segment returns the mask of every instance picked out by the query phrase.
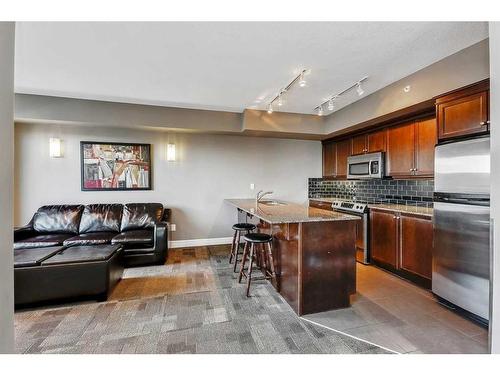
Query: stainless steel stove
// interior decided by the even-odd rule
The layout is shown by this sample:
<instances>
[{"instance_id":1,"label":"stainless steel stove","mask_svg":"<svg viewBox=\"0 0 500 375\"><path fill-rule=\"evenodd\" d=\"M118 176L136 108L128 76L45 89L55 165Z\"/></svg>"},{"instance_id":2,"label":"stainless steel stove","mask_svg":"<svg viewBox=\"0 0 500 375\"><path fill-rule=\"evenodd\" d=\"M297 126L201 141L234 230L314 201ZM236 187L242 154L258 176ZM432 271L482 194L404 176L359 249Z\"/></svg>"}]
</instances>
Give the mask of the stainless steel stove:
<instances>
[{"instance_id":1,"label":"stainless steel stove","mask_svg":"<svg viewBox=\"0 0 500 375\"><path fill-rule=\"evenodd\" d=\"M347 213L361 217L362 220L356 221L356 260L361 263L366 264L370 264L369 237L369 211L368 204L352 201L343 201L340 200L332 202L332 207L335 211Z\"/></svg>"}]
</instances>

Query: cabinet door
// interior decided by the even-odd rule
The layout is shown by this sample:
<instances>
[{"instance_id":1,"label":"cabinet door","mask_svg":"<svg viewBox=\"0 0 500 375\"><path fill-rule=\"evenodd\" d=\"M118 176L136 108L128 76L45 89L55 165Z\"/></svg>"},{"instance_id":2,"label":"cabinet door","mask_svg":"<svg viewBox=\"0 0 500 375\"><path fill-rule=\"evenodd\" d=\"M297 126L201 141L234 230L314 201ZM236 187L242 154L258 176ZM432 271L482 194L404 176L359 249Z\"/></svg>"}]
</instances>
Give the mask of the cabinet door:
<instances>
[{"instance_id":1,"label":"cabinet door","mask_svg":"<svg viewBox=\"0 0 500 375\"><path fill-rule=\"evenodd\" d=\"M347 139L342 141L338 142L336 147L337 149L336 157L337 167L337 171L336 177L347 177L347 157L351 155L351 139Z\"/></svg>"},{"instance_id":2,"label":"cabinet door","mask_svg":"<svg viewBox=\"0 0 500 375\"><path fill-rule=\"evenodd\" d=\"M367 144L368 152L386 152L386 143L387 131L388 130L385 129L370 133L367 136Z\"/></svg>"},{"instance_id":3,"label":"cabinet door","mask_svg":"<svg viewBox=\"0 0 500 375\"><path fill-rule=\"evenodd\" d=\"M415 127L413 122L389 128L387 131L387 153L386 164L387 162L386 174L393 177L412 176L414 167L415 141Z\"/></svg>"},{"instance_id":4,"label":"cabinet door","mask_svg":"<svg viewBox=\"0 0 500 375\"><path fill-rule=\"evenodd\" d=\"M323 177L332 177L336 176L336 144L333 142L329 143L323 144Z\"/></svg>"},{"instance_id":5,"label":"cabinet door","mask_svg":"<svg viewBox=\"0 0 500 375\"><path fill-rule=\"evenodd\" d=\"M397 220L394 213L371 210L370 217L370 224L371 230L370 234L371 238L371 256L374 260L390 266L396 269L397 263L397 246L398 248Z\"/></svg>"},{"instance_id":6,"label":"cabinet door","mask_svg":"<svg viewBox=\"0 0 500 375\"><path fill-rule=\"evenodd\" d=\"M454 137L478 133L482 133L488 131L488 91L483 91L466 96L455 98L448 101L444 98L437 100L437 112L439 139L446 139Z\"/></svg>"},{"instance_id":7,"label":"cabinet door","mask_svg":"<svg viewBox=\"0 0 500 375\"><path fill-rule=\"evenodd\" d=\"M401 239L400 260L399 264L400 268L406 271L431 280L432 275L432 259L433 237L433 226L430 218L424 218L408 216L401 214L400 219L400 233Z\"/></svg>"},{"instance_id":8,"label":"cabinet door","mask_svg":"<svg viewBox=\"0 0 500 375\"><path fill-rule=\"evenodd\" d=\"M422 176L434 176L434 151L437 140L436 119L430 119L417 121L415 125L415 153L416 151L415 158L416 163L415 166L415 175Z\"/></svg>"},{"instance_id":9,"label":"cabinet door","mask_svg":"<svg viewBox=\"0 0 500 375\"><path fill-rule=\"evenodd\" d=\"M366 135L362 135L353 137L352 140L352 155L356 155L366 153L367 151L367 139Z\"/></svg>"}]
</instances>

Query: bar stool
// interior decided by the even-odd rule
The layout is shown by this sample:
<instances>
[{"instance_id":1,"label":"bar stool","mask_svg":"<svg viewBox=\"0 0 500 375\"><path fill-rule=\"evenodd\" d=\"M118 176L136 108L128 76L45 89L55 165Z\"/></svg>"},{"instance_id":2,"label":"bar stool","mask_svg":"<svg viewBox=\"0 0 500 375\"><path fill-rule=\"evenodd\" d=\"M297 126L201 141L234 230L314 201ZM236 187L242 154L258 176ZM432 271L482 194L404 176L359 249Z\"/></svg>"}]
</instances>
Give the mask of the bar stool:
<instances>
[{"instance_id":1,"label":"bar stool","mask_svg":"<svg viewBox=\"0 0 500 375\"><path fill-rule=\"evenodd\" d=\"M234 232L229 262L231 264L234 257L234 265L233 272L236 272L236 269L238 261L238 257L240 245L240 234L245 231L247 235L252 231L256 229L256 225L249 223L238 223L231 226Z\"/></svg>"},{"instance_id":2,"label":"bar stool","mask_svg":"<svg viewBox=\"0 0 500 375\"><path fill-rule=\"evenodd\" d=\"M249 297L249 294L252 277L253 263L256 258L255 249L255 245L260 245L261 263L260 269L264 275L260 280L265 279L276 279L276 273L275 273L273 257L271 248L272 236L264 233L249 233L244 236L245 244L238 281L240 283L243 276L245 276L247 280L246 296ZM245 275L244 267L248 257L250 261L248 268L247 273ZM266 254L265 247L267 250L267 257ZM270 263L268 268L268 262Z\"/></svg>"}]
</instances>

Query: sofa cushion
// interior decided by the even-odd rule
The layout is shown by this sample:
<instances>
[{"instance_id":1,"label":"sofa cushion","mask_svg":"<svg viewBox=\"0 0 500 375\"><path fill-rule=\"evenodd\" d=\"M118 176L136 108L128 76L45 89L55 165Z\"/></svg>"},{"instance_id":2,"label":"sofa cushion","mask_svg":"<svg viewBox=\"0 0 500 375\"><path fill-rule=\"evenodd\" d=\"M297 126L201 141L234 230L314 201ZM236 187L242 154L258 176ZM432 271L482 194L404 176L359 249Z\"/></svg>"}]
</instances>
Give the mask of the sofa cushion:
<instances>
[{"instance_id":1,"label":"sofa cushion","mask_svg":"<svg viewBox=\"0 0 500 375\"><path fill-rule=\"evenodd\" d=\"M104 261L112 257L116 252L122 248L121 245L95 245L93 246L77 246L69 247L42 262L42 266L59 264L74 263L85 262Z\"/></svg>"},{"instance_id":2,"label":"sofa cushion","mask_svg":"<svg viewBox=\"0 0 500 375\"><path fill-rule=\"evenodd\" d=\"M55 246L51 247L40 248L24 249L18 249L14 251L14 266L15 268L35 266L39 265L45 260L52 256L61 251L65 247L59 246Z\"/></svg>"},{"instance_id":3,"label":"sofa cushion","mask_svg":"<svg viewBox=\"0 0 500 375\"><path fill-rule=\"evenodd\" d=\"M33 218L33 228L36 232L43 233L68 233L77 234L78 232L81 216L84 206L82 205L51 205L40 207Z\"/></svg>"},{"instance_id":4,"label":"sofa cushion","mask_svg":"<svg viewBox=\"0 0 500 375\"><path fill-rule=\"evenodd\" d=\"M79 228L79 233L100 232L119 232L120 228L121 218L123 209L123 205L119 204L93 204L89 205L86 205L83 211Z\"/></svg>"},{"instance_id":5,"label":"sofa cushion","mask_svg":"<svg viewBox=\"0 0 500 375\"><path fill-rule=\"evenodd\" d=\"M122 244L126 247L148 246L152 246L154 241L154 235L153 230L130 230L132 231L123 232L119 234L112 239L112 244Z\"/></svg>"},{"instance_id":6,"label":"sofa cushion","mask_svg":"<svg viewBox=\"0 0 500 375\"><path fill-rule=\"evenodd\" d=\"M76 246L93 245L97 245L110 244L113 237L117 235L115 232L95 232L91 233L85 233L69 238L64 241L64 246Z\"/></svg>"},{"instance_id":7,"label":"sofa cushion","mask_svg":"<svg viewBox=\"0 0 500 375\"><path fill-rule=\"evenodd\" d=\"M14 249L31 248L38 248L55 246L62 245L64 241L72 236L72 234L42 234L44 235L39 235L31 237L14 242Z\"/></svg>"},{"instance_id":8,"label":"sofa cushion","mask_svg":"<svg viewBox=\"0 0 500 375\"><path fill-rule=\"evenodd\" d=\"M130 203L124 205L121 226L121 232L133 230L153 228L155 224L160 221L163 213L163 205L159 203Z\"/></svg>"}]
</instances>

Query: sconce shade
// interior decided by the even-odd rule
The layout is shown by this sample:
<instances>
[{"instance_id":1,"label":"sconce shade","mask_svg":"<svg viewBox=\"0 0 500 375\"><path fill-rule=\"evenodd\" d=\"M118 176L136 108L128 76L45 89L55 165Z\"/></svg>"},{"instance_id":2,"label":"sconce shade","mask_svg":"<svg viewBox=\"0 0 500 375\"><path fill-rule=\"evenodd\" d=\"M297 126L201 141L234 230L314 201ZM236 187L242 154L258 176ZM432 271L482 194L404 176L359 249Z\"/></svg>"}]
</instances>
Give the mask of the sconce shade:
<instances>
[{"instance_id":1,"label":"sconce shade","mask_svg":"<svg viewBox=\"0 0 500 375\"><path fill-rule=\"evenodd\" d=\"M167 144L167 161L176 161L176 145L174 144Z\"/></svg>"},{"instance_id":2,"label":"sconce shade","mask_svg":"<svg viewBox=\"0 0 500 375\"><path fill-rule=\"evenodd\" d=\"M50 138L49 141L49 154L51 158L58 158L62 157L61 140L58 138Z\"/></svg>"}]
</instances>

